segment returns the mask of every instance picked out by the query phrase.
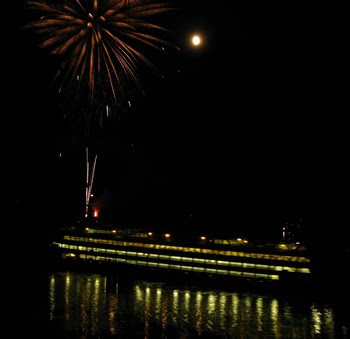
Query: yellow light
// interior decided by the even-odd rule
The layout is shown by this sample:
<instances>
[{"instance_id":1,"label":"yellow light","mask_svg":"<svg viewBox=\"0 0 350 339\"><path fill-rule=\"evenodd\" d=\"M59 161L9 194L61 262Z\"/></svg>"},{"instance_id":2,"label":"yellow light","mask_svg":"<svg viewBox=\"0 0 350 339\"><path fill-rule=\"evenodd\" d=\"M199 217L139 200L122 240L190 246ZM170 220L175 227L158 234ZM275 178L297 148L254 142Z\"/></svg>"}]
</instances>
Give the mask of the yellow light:
<instances>
[{"instance_id":1,"label":"yellow light","mask_svg":"<svg viewBox=\"0 0 350 339\"><path fill-rule=\"evenodd\" d=\"M192 38L192 44L195 46L197 46L201 44L201 39L198 35L194 35Z\"/></svg>"},{"instance_id":2,"label":"yellow light","mask_svg":"<svg viewBox=\"0 0 350 339\"><path fill-rule=\"evenodd\" d=\"M242 241L245 243L248 243L248 241L246 240Z\"/></svg>"},{"instance_id":3,"label":"yellow light","mask_svg":"<svg viewBox=\"0 0 350 339\"><path fill-rule=\"evenodd\" d=\"M117 231L116 230L112 230L112 233L116 233Z\"/></svg>"},{"instance_id":4,"label":"yellow light","mask_svg":"<svg viewBox=\"0 0 350 339\"><path fill-rule=\"evenodd\" d=\"M237 238L237 241L242 241L242 239L241 238Z\"/></svg>"},{"instance_id":5,"label":"yellow light","mask_svg":"<svg viewBox=\"0 0 350 339\"><path fill-rule=\"evenodd\" d=\"M167 238L170 238L171 235L167 233L168 234L165 234L166 239Z\"/></svg>"},{"instance_id":6,"label":"yellow light","mask_svg":"<svg viewBox=\"0 0 350 339\"><path fill-rule=\"evenodd\" d=\"M87 227L84 229L87 231L89 231L89 228Z\"/></svg>"},{"instance_id":7,"label":"yellow light","mask_svg":"<svg viewBox=\"0 0 350 339\"><path fill-rule=\"evenodd\" d=\"M151 236L154 234L152 232L148 232L148 235Z\"/></svg>"},{"instance_id":8,"label":"yellow light","mask_svg":"<svg viewBox=\"0 0 350 339\"><path fill-rule=\"evenodd\" d=\"M201 236L200 238L201 240L205 240L207 238L205 236Z\"/></svg>"}]
</instances>

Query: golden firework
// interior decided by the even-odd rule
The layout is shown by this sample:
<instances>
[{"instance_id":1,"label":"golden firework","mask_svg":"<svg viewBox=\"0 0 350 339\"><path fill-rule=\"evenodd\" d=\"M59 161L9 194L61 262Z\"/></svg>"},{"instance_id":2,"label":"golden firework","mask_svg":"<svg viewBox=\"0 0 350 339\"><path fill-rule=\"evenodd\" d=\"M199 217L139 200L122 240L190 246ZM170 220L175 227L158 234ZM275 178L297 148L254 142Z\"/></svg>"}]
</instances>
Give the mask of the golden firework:
<instances>
[{"instance_id":1,"label":"golden firework","mask_svg":"<svg viewBox=\"0 0 350 339\"><path fill-rule=\"evenodd\" d=\"M110 91L116 103L125 86L131 81L140 88L140 84L137 69L140 61L152 67L153 65L140 50L141 45L149 46L160 51L170 44L167 40L156 35L162 32L166 32L165 28L144 20L145 18L167 12L173 9L167 4L163 3L147 2L140 0L80 0L50 1L34 0L28 2L29 7L39 13L40 17L28 25L40 38L40 47L50 50L52 54L62 57L62 64L57 73L55 79L60 79L60 92L65 89L69 91L73 82L79 81L82 85L86 83L91 103L97 90Z\"/></svg>"}]
</instances>

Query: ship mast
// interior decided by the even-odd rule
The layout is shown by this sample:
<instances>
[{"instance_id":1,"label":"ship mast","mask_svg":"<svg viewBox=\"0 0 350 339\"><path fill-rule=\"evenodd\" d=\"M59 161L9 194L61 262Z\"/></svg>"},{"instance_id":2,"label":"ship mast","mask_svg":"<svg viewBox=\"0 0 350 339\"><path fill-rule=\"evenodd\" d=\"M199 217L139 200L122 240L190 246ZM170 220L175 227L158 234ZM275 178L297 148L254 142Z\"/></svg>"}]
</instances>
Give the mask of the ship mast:
<instances>
[{"instance_id":1,"label":"ship mast","mask_svg":"<svg viewBox=\"0 0 350 339\"><path fill-rule=\"evenodd\" d=\"M90 201L91 197L92 187L94 179L95 173L96 163L97 159L97 155L95 155L93 160L92 167L90 170L89 153L88 147L86 147L86 179L85 198L85 218L88 218L89 214Z\"/></svg>"}]
</instances>

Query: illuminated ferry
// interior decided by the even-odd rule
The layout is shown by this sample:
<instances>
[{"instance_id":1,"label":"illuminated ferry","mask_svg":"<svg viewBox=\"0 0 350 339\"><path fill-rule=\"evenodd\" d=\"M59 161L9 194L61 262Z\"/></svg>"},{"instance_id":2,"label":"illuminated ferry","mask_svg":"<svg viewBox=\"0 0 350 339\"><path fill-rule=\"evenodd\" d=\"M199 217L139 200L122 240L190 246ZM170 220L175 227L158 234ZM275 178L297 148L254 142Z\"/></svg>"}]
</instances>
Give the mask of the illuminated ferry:
<instances>
[{"instance_id":1,"label":"illuminated ferry","mask_svg":"<svg viewBox=\"0 0 350 339\"><path fill-rule=\"evenodd\" d=\"M74 227L66 230L51 243L51 247L60 260L78 263L103 263L128 267L141 268L154 271L192 273L211 276L246 279L256 281L305 281L311 277L310 260L307 249L297 243L253 243L243 238L227 238L223 239L211 238L203 235L189 241L177 239L176 235L168 233L159 234L138 229L129 229L117 228L110 226L95 225L88 227Z\"/></svg>"}]
</instances>

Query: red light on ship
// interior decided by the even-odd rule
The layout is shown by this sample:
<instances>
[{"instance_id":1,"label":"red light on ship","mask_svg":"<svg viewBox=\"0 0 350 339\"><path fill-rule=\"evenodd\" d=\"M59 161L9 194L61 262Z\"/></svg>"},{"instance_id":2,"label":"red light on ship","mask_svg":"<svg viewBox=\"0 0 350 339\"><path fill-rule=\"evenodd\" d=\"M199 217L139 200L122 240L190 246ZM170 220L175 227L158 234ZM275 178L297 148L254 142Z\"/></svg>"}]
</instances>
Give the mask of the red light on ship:
<instances>
[{"instance_id":1,"label":"red light on ship","mask_svg":"<svg viewBox=\"0 0 350 339\"><path fill-rule=\"evenodd\" d=\"M98 210L96 209L94 209L93 215L96 219L98 216Z\"/></svg>"}]
</instances>

